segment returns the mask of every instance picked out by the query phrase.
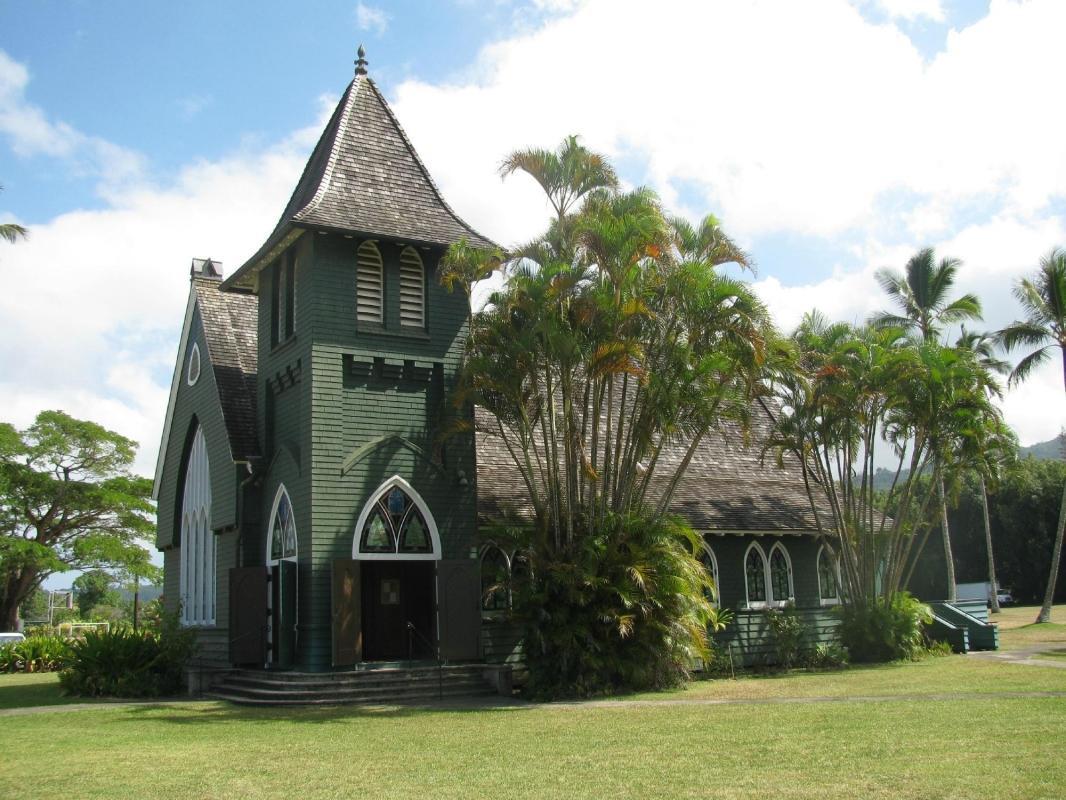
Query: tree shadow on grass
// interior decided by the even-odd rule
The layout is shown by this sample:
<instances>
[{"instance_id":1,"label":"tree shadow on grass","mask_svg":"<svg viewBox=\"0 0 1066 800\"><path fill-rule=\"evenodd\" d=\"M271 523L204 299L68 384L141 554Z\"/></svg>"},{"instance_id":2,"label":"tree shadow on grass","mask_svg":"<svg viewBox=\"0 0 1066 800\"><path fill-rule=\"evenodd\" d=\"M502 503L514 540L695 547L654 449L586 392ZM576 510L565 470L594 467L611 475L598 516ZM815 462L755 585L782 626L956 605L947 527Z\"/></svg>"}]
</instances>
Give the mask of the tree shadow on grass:
<instances>
[{"instance_id":1,"label":"tree shadow on grass","mask_svg":"<svg viewBox=\"0 0 1066 800\"><path fill-rule=\"evenodd\" d=\"M464 715L511 711L531 708L530 703L502 698L492 698L492 702L482 702L372 705L352 704L275 707L238 705L224 701L190 702L186 704L145 703L125 708L129 721L143 722L145 716L152 716L153 720L175 725L201 726L218 723L273 724L280 722L312 724L342 723L355 719L401 719L459 714Z\"/></svg>"}]
</instances>

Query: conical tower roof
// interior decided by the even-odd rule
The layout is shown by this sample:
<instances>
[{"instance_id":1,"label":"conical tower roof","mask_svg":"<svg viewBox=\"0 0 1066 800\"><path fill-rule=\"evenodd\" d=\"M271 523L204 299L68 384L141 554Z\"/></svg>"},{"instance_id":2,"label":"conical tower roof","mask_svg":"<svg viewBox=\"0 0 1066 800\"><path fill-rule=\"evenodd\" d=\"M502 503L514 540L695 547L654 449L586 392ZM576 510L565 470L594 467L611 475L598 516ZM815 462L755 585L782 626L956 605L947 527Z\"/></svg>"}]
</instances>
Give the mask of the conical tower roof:
<instances>
[{"instance_id":1,"label":"conical tower roof","mask_svg":"<svg viewBox=\"0 0 1066 800\"><path fill-rule=\"evenodd\" d=\"M330 230L428 245L448 246L464 237L474 246L494 248L495 244L468 225L447 204L373 80L367 76L361 47L355 77L347 88L317 144L274 231L256 254L223 283L223 288L254 288L254 273L272 260L303 229Z\"/></svg>"}]
</instances>

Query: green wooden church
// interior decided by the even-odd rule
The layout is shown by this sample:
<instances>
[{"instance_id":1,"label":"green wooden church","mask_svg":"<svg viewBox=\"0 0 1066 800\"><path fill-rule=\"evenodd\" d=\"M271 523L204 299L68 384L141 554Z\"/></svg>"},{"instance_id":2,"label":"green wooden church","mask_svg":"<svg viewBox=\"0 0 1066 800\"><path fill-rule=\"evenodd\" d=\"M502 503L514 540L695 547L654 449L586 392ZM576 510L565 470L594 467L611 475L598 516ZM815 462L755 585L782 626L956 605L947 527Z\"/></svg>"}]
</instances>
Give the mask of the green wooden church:
<instances>
[{"instance_id":1,"label":"green wooden church","mask_svg":"<svg viewBox=\"0 0 1066 800\"><path fill-rule=\"evenodd\" d=\"M164 552L166 604L199 634L198 668L207 676L237 667L311 673L335 673L394 663L504 664L520 658L520 638L508 619L508 598L481 591L511 569L511 554L485 542L478 527L504 513L524 514L522 484L500 442L482 429L435 444L455 380L469 319L466 296L443 290L434 274L446 247L464 237L474 245L492 246L449 207L372 79L361 48L354 75L316 146L279 221L259 250L226 278L213 260L195 260L155 478L159 548ZM673 509L706 535L706 562L719 583L721 603L738 611L728 635L739 659L754 661L767 645L764 608L792 603L821 636L831 629L838 582L832 552L820 544L796 463L780 469L761 462L759 440L768 431L770 411L759 406L748 441L737 432L707 439L677 490Z\"/></svg>"}]
</instances>

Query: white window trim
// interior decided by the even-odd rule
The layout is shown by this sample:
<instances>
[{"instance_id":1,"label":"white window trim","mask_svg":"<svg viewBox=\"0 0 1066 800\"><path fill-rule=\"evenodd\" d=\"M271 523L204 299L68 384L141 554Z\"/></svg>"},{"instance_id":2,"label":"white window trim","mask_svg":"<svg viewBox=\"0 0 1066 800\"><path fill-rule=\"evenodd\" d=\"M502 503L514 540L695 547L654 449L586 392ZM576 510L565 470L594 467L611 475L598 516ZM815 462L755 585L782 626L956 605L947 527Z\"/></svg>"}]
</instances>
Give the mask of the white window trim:
<instances>
[{"instance_id":1,"label":"white window trim","mask_svg":"<svg viewBox=\"0 0 1066 800\"><path fill-rule=\"evenodd\" d=\"M767 558L767 567L766 576L768 587L767 596L772 608L782 608L795 603L794 578L794 571L790 555L786 547L780 542L776 542L771 548ZM788 589L788 595L786 599L779 600L774 596L772 575L771 571L773 555L779 549L784 556L787 567Z\"/></svg>"},{"instance_id":2,"label":"white window trim","mask_svg":"<svg viewBox=\"0 0 1066 800\"><path fill-rule=\"evenodd\" d=\"M198 343L194 342L190 351L186 376L187 385L191 387L197 383L202 373L202 359ZM197 367L195 377L193 374L193 366Z\"/></svg>"},{"instance_id":3,"label":"white window trim","mask_svg":"<svg viewBox=\"0 0 1066 800\"><path fill-rule=\"evenodd\" d=\"M721 608L721 595L720 591L718 562L715 553L708 543L705 540L702 544L703 550L710 558L712 569L712 577L715 589L715 599L711 602L714 608Z\"/></svg>"},{"instance_id":4,"label":"white window trim","mask_svg":"<svg viewBox=\"0 0 1066 800\"><path fill-rule=\"evenodd\" d=\"M357 324L384 326L386 322L385 297L385 276L384 261L376 240L366 240L358 246L356 253L356 285L355 289L356 315ZM361 287L365 286L360 279L360 274L363 270L362 254L365 248L367 255L366 265L377 269L376 306L376 314L373 310L373 303L365 306L360 299ZM368 310L376 319L364 316ZM360 313L361 304L365 309L364 313ZM373 257L369 254L373 251ZM369 294L374 295L372 290Z\"/></svg>"},{"instance_id":5,"label":"white window trim","mask_svg":"<svg viewBox=\"0 0 1066 800\"><path fill-rule=\"evenodd\" d=\"M425 265L420 255L413 247L407 246L402 251L399 259L400 271L399 289L400 309L400 327L416 330L425 328L426 308ZM414 296L410 292L411 288L406 283L405 267L416 267L418 271L418 288L417 305L411 305ZM416 318L413 322L405 322L405 316ZM408 256L414 256L412 261Z\"/></svg>"},{"instance_id":6,"label":"white window trim","mask_svg":"<svg viewBox=\"0 0 1066 800\"><path fill-rule=\"evenodd\" d=\"M297 528L296 535L296 554L292 556L285 556L276 559L271 557L271 539L273 531L275 517L278 511L282 496L289 497L289 505L293 515L293 524L295 529L295 513L291 498L284 484L280 484L274 499L269 517L266 535L265 562L267 566L277 565L281 561L289 561L298 562L299 542Z\"/></svg>"},{"instance_id":7,"label":"white window trim","mask_svg":"<svg viewBox=\"0 0 1066 800\"><path fill-rule=\"evenodd\" d=\"M352 548L353 560L386 560L390 561L403 560L441 560L441 546L437 527L431 512L419 493L404 479L397 475L385 481L369 498L360 514L355 527ZM368 553L360 552L359 547L363 527L378 500L394 487L399 487L407 494L421 513L429 531L432 548L430 553L403 553L399 552L379 553Z\"/></svg>"},{"instance_id":8,"label":"white window trim","mask_svg":"<svg viewBox=\"0 0 1066 800\"><path fill-rule=\"evenodd\" d=\"M765 552L757 542L752 542L745 551L742 563L742 567L745 583L745 607L748 609L763 609L769 607L769 600L772 596L769 578L769 562ZM762 560L764 568L764 594L767 599L760 601L750 601L751 594L748 582L747 570L746 566L749 554L753 549L757 552Z\"/></svg>"},{"instance_id":9,"label":"white window trim","mask_svg":"<svg viewBox=\"0 0 1066 800\"><path fill-rule=\"evenodd\" d=\"M181 623L186 626L212 626L216 622L217 542L211 527L211 491L209 458L202 427L197 427L183 477L180 553L179 588L181 603Z\"/></svg>"},{"instance_id":10,"label":"white window trim","mask_svg":"<svg viewBox=\"0 0 1066 800\"><path fill-rule=\"evenodd\" d=\"M834 552L827 545L822 545L819 549L816 559L816 575L818 586L819 597L821 606L835 606L840 604L840 590L841 586L839 562ZM821 561L824 553L831 559L831 563L836 580L837 595L833 597L823 597L821 583Z\"/></svg>"}]
</instances>

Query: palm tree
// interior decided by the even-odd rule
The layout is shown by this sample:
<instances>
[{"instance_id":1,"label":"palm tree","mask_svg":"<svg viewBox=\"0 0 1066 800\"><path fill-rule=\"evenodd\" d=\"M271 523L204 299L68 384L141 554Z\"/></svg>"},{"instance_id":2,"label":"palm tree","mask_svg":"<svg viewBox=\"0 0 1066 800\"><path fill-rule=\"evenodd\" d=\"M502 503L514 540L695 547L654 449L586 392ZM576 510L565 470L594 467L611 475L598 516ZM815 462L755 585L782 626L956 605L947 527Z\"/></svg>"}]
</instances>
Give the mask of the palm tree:
<instances>
[{"instance_id":1,"label":"palm tree","mask_svg":"<svg viewBox=\"0 0 1066 800\"><path fill-rule=\"evenodd\" d=\"M1002 467L1016 458L1017 450L1017 440L1010 428L997 418L986 430L975 432L979 435L972 440L973 450L969 455L979 478L990 586L990 610L994 615L1001 612L998 597L998 584L996 575L990 524L987 476L997 477ZM975 365L982 373L980 379L988 395L1002 397L1001 389L995 376L1007 374L1010 370L1008 362L998 358L995 352L997 337L991 333L967 331L964 326L955 348L972 353Z\"/></svg>"},{"instance_id":2,"label":"palm tree","mask_svg":"<svg viewBox=\"0 0 1066 800\"><path fill-rule=\"evenodd\" d=\"M870 319L875 327L897 327L907 331L917 332L925 342L935 341L941 330L940 325L981 319L980 301L971 293L949 301L949 294L962 263L959 259L944 258L937 264L933 248L923 248L908 261L903 275L885 267L876 273L877 281L901 309L902 314L879 312ZM942 526L948 586L948 601L956 600L955 574L948 522L946 496L942 478L939 487Z\"/></svg>"},{"instance_id":3,"label":"palm tree","mask_svg":"<svg viewBox=\"0 0 1066 800\"><path fill-rule=\"evenodd\" d=\"M0 224L0 238L7 240L9 242L14 243L20 237L25 238L28 232L25 227L12 223ZM4 188L0 186L0 192Z\"/></svg>"},{"instance_id":4,"label":"palm tree","mask_svg":"<svg viewBox=\"0 0 1066 800\"><path fill-rule=\"evenodd\" d=\"M1009 384L1016 384L1028 378L1036 367L1050 359L1055 348L1059 348L1064 368L1064 388L1066 388L1066 249L1054 248L1041 259L1039 270L1033 279L1022 279L1015 285L1014 294L1024 309L1026 320L1016 321L1000 332L1001 341L1008 352L1018 347L1035 348L1021 359L1010 375ZM1044 601L1036 621L1049 623L1066 524L1066 485L1064 487L1049 577Z\"/></svg>"}]
</instances>

